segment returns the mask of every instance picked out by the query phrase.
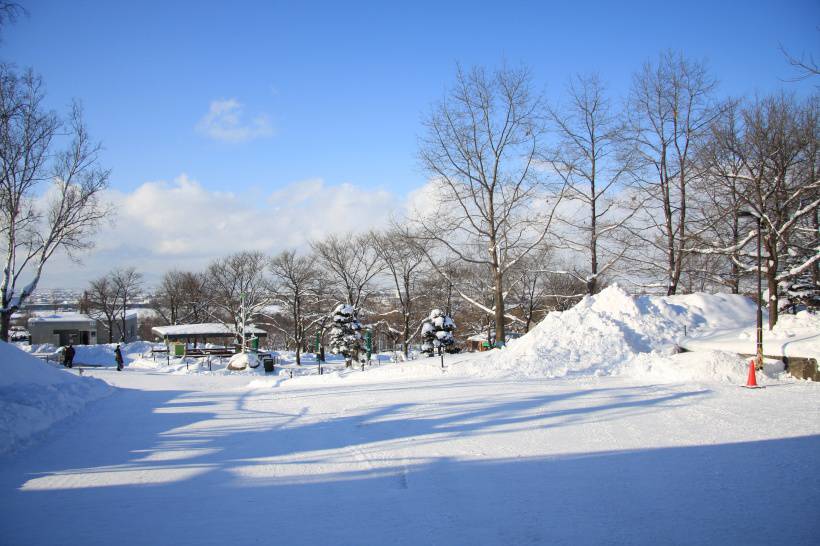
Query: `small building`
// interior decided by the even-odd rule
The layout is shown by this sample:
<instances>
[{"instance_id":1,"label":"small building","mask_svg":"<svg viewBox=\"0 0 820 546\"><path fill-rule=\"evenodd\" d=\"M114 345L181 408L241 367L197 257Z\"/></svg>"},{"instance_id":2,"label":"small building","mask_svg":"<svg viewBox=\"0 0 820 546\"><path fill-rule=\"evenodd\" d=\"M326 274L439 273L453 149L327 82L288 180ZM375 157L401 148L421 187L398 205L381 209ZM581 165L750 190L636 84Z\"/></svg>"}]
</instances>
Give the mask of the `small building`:
<instances>
[{"instance_id":1,"label":"small building","mask_svg":"<svg viewBox=\"0 0 820 546\"><path fill-rule=\"evenodd\" d=\"M31 338L31 344L41 344L48 343L60 346L71 344L78 345L92 345L100 343L108 343L109 335L107 323L84 314L73 312L62 312L47 314L31 318L28 322L28 328ZM133 311L127 311L125 322L125 331L122 332L122 320L117 320L113 325L111 338L112 342L132 342L138 340L138 314Z\"/></svg>"},{"instance_id":2,"label":"small building","mask_svg":"<svg viewBox=\"0 0 820 546\"><path fill-rule=\"evenodd\" d=\"M484 351L489 349L489 345L487 342L487 334L485 333L483 334L475 334L467 338L465 342L466 350L470 352Z\"/></svg>"},{"instance_id":3,"label":"small building","mask_svg":"<svg viewBox=\"0 0 820 546\"><path fill-rule=\"evenodd\" d=\"M51 344L59 346L64 346L69 344L82 345L98 344L97 321L89 316L78 313L61 313L35 317L28 320L28 327L32 344Z\"/></svg>"}]
</instances>

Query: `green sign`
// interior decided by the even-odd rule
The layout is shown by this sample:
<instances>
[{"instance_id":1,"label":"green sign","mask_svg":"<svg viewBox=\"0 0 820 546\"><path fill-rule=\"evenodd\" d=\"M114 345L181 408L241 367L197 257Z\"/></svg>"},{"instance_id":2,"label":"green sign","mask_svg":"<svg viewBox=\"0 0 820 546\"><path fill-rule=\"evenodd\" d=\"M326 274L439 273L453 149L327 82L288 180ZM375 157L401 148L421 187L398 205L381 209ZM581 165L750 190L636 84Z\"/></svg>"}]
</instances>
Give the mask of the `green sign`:
<instances>
[{"instance_id":1,"label":"green sign","mask_svg":"<svg viewBox=\"0 0 820 546\"><path fill-rule=\"evenodd\" d=\"M365 333L365 346L367 354L367 358L369 361L372 354L372 331L368 329Z\"/></svg>"}]
</instances>

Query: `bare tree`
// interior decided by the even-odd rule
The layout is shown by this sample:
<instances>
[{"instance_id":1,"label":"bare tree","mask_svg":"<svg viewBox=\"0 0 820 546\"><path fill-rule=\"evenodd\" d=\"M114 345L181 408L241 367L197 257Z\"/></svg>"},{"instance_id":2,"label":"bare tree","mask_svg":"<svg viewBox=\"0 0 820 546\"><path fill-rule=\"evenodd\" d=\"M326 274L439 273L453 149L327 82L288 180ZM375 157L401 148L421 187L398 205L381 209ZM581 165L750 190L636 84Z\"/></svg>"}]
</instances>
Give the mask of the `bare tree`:
<instances>
[{"instance_id":1,"label":"bare tree","mask_svg":"<svg viewBox=\"0 0 820 546\"><path fill-rule=\"evenodd\" d=\"M160 317L165 324L172 325L178 324L183 314L183 308L185 304L184 281L184 272L175 269L165 273L162 278L159 286L152 300L152 308Z\"/></svg>"},{"instance_id":2,"label":"bare tree","mask_svg":"<svg viewBox=\"0 0 820 546\"><path fill-rule=\"evenodd\" d=\"M201 323L206 321L213 315L212 300L213 298L208 289L207 282L207 275L202 272L185 272L182 274L181 287L183 305L182 310L181 321L187 323Z\"/></svg>"},{"instance_id":3,"label":"bare tree","mask_svg":"<svg viewBox=\"0 0 820 546\"><path fill-rule=\"evenodd\" d=\"M781 43L780 50L789 64L795 69L795 76L786 81L795 82L805 80L820 75L820 68L815 61L813 55L804 53L797 57L788 52Z\"/></svg>"},{"instance_id":4,"label":"bare tree","mask_svg":"<svg viewBox=\"0 0 820 546\"><path fill-rule=\"evenodd\" d=\"M127 341L126 336L127 327L126 329L128 308L129 304L134 304L134 298L138 295L142 285L142 274L137 272L134 267L115 269L110 276L112 285L116 295L117 305L117 314L120 325L120 341Z\"/></svg>"},{"instance_id":5,"label":"bare tree","mask_svg":"<svg viewBox=\"0 0 820 546\"><path fill-rule=\"evenodd\" d=\"M436 273L423 283L424 293L430 295L423 302L427 308L439 308L443 302L450 311L446 314L457 319L461 331L467 333L485 333L489 342L494 342L496 333L495 315L492 311L495 297L494 276L487 264L463 262L456 256L451 256L448 261L441 260L434 269ZM522 326L525 322L514 313L515 309L505 308L506 318ZM510 292L509 285L505 289Z\"/></svg>"},{"instance_id":6,"label":"bare tree","mask_svg":"<svg viewBox=\"0 0 820 546\"><path fill-rule=\"evenodd\" d=\"M545 300L545 305L548 312L568 310L579 302L585 294L585 283L573 277L564 274L552 273L548 273L545 281L545 294L542 296Z\"/></svg>"},{"instance_id":7,"label":"bare tree","mask_svg":"<svg viewBox=\"0 0 820 546\"><path fill-rule=\"evenodd\" d=\"M320 359L324 359L324 348L326 340L326 334L332 324L332 308L339 300L334 293L333 284L329 273L321 268L315 268L313 279L307 293L307 302L303 311L305 323L305 335L317 335L317 345L316 350Z\"/></svg>"},{"instance_id":8,"label":"bare tree","mask_svg":"<svg viewBox=\"0 0 820 546\"><path fill-rule=\"evenodd\" d=\"M694 181L694 205L700 210L692 224L696 234L690 241L691 251L699 257L695 260L700 266L691 271L692 276L699 277L713 285L728 287L735 294L739 294L744 273L740 265L741 243L745 236L740 215L743 208L742 189L738 176L743 172L743 160L738 154L740 148L723 144L734 138L742 122L739 118L737 103L733 101L723 116L713 122L709 135L704 145L700 147L698 159L703 176ZM712 252L716 248L730 249L724 254Z\"/></svg>"},{"instance_id":9,"label":"bare tree","mask_svg":"<svg viewBox=\"0 0 820 546\"><path fill-rule=\"evenodd\" d=\"M371 288L373 279L382 269L381 262L368 235L349 235L341 236L333 234L323 240L312 242L311 247L316 255L318 261L330 274L338 291L337 298L359 309L365 304Z\"/></svg>"},{"instance_id":10,"label":"bare tree","mask_svg":"<svg viewBox=\"0 0 820 546\"><path fill-rule=\"evenodd\" d=\"M376 251L391 279L395 292L395 300L399 307L386 313L398 313L401 318L401 328L400 339L405 357L409 356L409 348L413 319L422 317L414 317L415 301L418 297L417 290L420 272L425 258L423 253L414 242L399 229L393 229L383 233L374 233L370 236L374 243Z\"/></svg>"},{"instance_id":11,"label":"bare tree","mask_svg":"<svg viewBox=\"0 0 820 546\"><path fill-rule=\"evenodd\" d=\"M171 325L175 324L198 323L206 321L212 315L209 311L210 299L209 294L205 287L206 279L204 274L195 272L175 270L165 272L152 300L152 308L159 316L163 323Z\"/></svg>"},{"instance_id":12,"label":"bare tree","mask_svg":"<svg viewBox=\"0 0 820 546\"><path fill-rule=\"evenodd\" d=\"M633 171L634 181L648 199L646 213L641 216L643 224L632 233L642 244L644 252L633 260L652 275L665 277L664 287L668 295L675 295L683 272L689 239L689 185L698 174L696 159L696 149L698 142L708 131L710 125L723 111L712 98L716 83L703 64L691 61L676 53L666 52L661 55L657 63L647 62L639 73L635 75L628 105L627 140L638 163Z\"/></svg>"},{"instance_id":13,"label":"bare tree","mask_svg":"<svg viewBox=\"0 0 820 546\"><path fill-rule=\"evenodd\" d=\"M284 251L270 260L269 266L272 273L274 282L273 293L274 301L286 310L291 322L291 328L290 332L275 322L274 326L290 338L295 346L297 365L301 365L301 352L307 341L306 310L317 275L313 256L299 256L293 251Z\"/></svg>"},{"instance_id":14,"label":"bare tree","mask_svg":"<svg viewBox=\"0 0 820 546\"><path fill-rule=\"evenodd\" d=\"M242 350L245 351L246 332L249 325L270 305L272 300L269 283L264 274L269 259L260 252L243 251L215 261L208 266L206 286L208 291L212 294L213 318L231 326L241 342Z\"/></svg>"},{"instance_id":15,"label":"bare tree","mask_svg":"<svg viewBox=\"0 0 820 546\"><path fill-rule=\"evenodd\" d=\"M551 274L544 268L549 259L549 252L548 248L543 248L521 260L511 272L510 297L513 304L509 307L510 312L520 316L524 324L523 329L524 333L529 332L534 322L541 320L548 310L547 305L547 297L551 295L551 287L547 282Z\"/></svg>"},{"instance_id":16,"label":"bare tree","mask_svg":"<svg viewBox=\"0 0 820 546\"><path fill-rule=\"evenodd\" d=\"M87 302L89 316L103 323L108 333L108 343L113 343L114 327L118 317L119 305L118 295L115 287L109 276L110 275L106 275L91 282L88 289L85 294Z\"/></svg>"},{"instance_id":17,"label":"bare tree","mask_svg":"<svg viewBox=\"0 0 820 546\"><path fill-rule=\"evenodd\" d=\"M7 340L11 315L27 300L37 287L46 264L58 250L64 251L71 257L76 257L76 252L93 247L92 235L108 212L108 208L100 202L100 194L107 185L110 172L97 167L100 145L92 143L83 123L81 108L76 103L64 124L55 113L45 109L42 80L30 71L18 75L8 65L0 65L0 206L0 249L3 253L2 276L0 280L0 338ZM55 138L64 131L69 134L69 145L64 151L54 150ZM38 191L46 180L52 183L44 198L39 198Z\"/></svg>"},{"instance_id":18,"label":"bare tree","mask_svg":"<svg viewBox=\"0 0 820 546\"><path fill-rule=\"evenodd\" d=\"M742 110L742 125L736 126L735 130L722 132L719 144L740 161L741 167L733 177L743 209L755 217L760 228L765 262L762 268L767 280L768 294L769 328L773 328L778 319L779 287L793 279L811 270L820 260L820 248L816 232L818 209L820 205L820 180L817 175L818 103L816 97L799 104L793 97L781 94L757 100ZM753 226L750 234L733 247L721 250L743 259L742 267L747 271L756 269L755 252L747 249L741 254L738 249L745 247L753 240L757 226ZM808 227L809 236L802 245L795 240L803 234L801 227Z\"/></svg>"},{"instance_id":19,"label":"bare tree","mask_svg":"<svg viewBox=\"0 0 820 546\"><path fill-rule=\"evenodd\" d=\"M431 180L434 197L427 212L414 211L413 225L418 232L417 239L432 263L441 273L441 262L430 249L431 244L443 248L465 262L484 265L490 272L494 289L493 307L483 309L494 316L497 342L505 342L505 273L546 237L559 196L547 205L536 165L541 148L544 130L542 100L531 93L531 80L527 70L504 67L489 74L479 67L465 73L459 67L455 88L437 106L425 122L426 134L420 143L420 159Z\"/></svg>"},{"instance_id":20,"label":"bare tree","mask_svg":"<svg viewBox=\"0 0 820 546\"><path fill-rule=\"evenodd\" d=\"M643 204L630 203L631 212L625 212L618 204L615 195L630 168L629 154L617 153L623 134L621 122L612 109L604 88L597 75L573 77L568 86L568 104L560 109L550 108L550 117L559 143L547 153L546 160L566 185L566 199L579 206L567 218L563 215L557 219L569 228L569 233L559 233L562 245L585 257L586 265L581 271L575 270L572 274L585 283L589 294L594 294L597 290L599 277L607 273L623 256L627 248L622 237L617 243L614 236Z\"/></svg>"}]
</instances>

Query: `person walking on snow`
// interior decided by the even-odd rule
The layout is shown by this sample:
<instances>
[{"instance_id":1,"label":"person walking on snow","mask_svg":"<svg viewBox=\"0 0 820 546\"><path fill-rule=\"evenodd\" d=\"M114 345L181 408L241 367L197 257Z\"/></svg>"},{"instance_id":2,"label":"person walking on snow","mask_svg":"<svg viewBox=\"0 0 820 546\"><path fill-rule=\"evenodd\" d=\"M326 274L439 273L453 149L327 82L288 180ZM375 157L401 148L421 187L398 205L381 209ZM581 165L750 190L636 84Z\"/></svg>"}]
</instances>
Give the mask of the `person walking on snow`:
<instances>
[{"instance_id":1,"label":"person walking on snow","mask_svg":"<svg viewBox=\"0 0 820 546\"><path fill-rule=\"evenodd\" d=\"M75 355L75 350L70 342L69 344L64 350L64 365L69 368L73 368L73 359Z\"/></svg>"},{"instance_id":2,"label":"person walking on snow","mask_svg":"<svg viewBox=\"0 0 820 546\"><path fill-rule=\"evenodd\" d=\"M123 359L119 343L116 347L115 352L115 358L117 365L117 369L118 371L122 371L123 367Z\"/></svg>"}]
</instances>

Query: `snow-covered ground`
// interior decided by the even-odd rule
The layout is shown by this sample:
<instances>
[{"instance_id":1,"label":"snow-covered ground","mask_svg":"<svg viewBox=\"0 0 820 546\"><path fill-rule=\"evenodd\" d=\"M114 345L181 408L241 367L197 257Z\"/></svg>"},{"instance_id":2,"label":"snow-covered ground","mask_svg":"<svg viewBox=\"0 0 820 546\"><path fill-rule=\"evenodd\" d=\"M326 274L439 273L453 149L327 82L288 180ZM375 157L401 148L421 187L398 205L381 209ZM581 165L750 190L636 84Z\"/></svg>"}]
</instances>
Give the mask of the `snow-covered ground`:
<instances>
[{"instance_id":1,"label":"snow-covered ground","mask_svg":"<svg viewBox=\"0 0 820 546\"><path fill-rule=\"evenodd\" d=\"M81 377L53 363L49 364L18 350L15 346L0 341L0 453L21 447L59 421L76 413L88 403L108 394L113 390L105 382L88 377Z\"/></svg>"},{"instance_id":2,"label":"snow-covered ground","mask_svg":"<svg viewBox=\"0 0 820 546\"><path fill-rule=\"evenodd\" d=\"M425 360L396 367L425 369L417 373L362 372L282 381L275 388L245 375L171 375L128 369L121 373L107 369L88 372L122 388L115 394L92 404L87 412L59 426L37 446L0 460L0 534L8 544L500 544L813 544L818 536L817 509L820 504L820 480L812 468L820 447L820 391L815 384L790 380L754 392L726 384L639 384L627 378L544 379L452 378Z\"/></svg>"},{"instance_id":3,"label":"snow-covered ground","mask_svg":"<svg viewBox=\"0 0 820 546\"><path fill-rule=\"evenodd\" d=\"M196 360L133 358L122 373L109 366L84 372L118 387L73 418L60 421L35 444L0 456L0 543L17 544L465 544L815 544L819 535L820 477L813 467L820 449L820 384L793 379L772 364L757 377L766 389L743 390L748 363L733 354L715 351L675 353L680 339L716 328L743 327L755 313L748 300L734 296L693 295L669 298L632 298L616 287L548 319L506 349L482 354L446 356L443 370L437 357L344 370L342 361L330 362L321 377L310 355L300 368L283 352L276 376L265 375L261 368L230 372L226 362L212 362L212 370ZM48 372L79 380L66 371L42 364Z\"/></svg>"},{"instance_id":4,"label":"snow-covered ground","mask_svg":"<svg viewBox=\"0 0 820 546\"><path fill-rule=\"evenodd\" d=\"M763 347L765 355L810 358L820 361L820 316L801 311L795 315L781 314L773 330L768 329L767 319L764 319L763 338ZM745 354L756 354L756 324L747 324L736 328L720 328L711 330L702 334L689 337L684 340L682 345L689 350L700 350L713 349Z\"/></svg>"}]
</instances>

